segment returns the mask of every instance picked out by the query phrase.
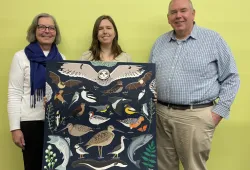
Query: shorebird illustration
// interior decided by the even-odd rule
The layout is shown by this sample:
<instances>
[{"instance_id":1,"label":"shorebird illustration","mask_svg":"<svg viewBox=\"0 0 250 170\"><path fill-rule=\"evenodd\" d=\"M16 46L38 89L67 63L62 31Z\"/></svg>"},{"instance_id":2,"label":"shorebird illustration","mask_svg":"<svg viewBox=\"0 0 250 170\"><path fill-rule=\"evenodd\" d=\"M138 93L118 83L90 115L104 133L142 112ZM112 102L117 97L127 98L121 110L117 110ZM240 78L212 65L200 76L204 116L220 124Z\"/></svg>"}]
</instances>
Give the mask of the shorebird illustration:
<instances>
[{"instance_id":1,"label":"shorebird illustration","mask_svg":"<svg viewBox=\"0 0 250 170\"><path fill-rule=\"evenodd\" d=\"M82 136L88 133L89 132L93 131L91 127L90 129L90 127L78 124L73 125L72 123L68 123L66 127L59 131L59 132L62 131L66 129L68 129L68 133L72 136L75 136L80 138L80 144L81 142L81 136Z\"/></svg>"},{"instance_id":2,"label":"shorebird illustration","mask_svg":"<svg viewBox=\"0 0 250 170\"><path fill-rule=\"evenodd\" d=\"M117 145L110 153L107 154L114 154L113 158L116 158L114 157L119 158L118 155L119 154L125 149L124 139L126 139L125 136L121 136L121 144Z\"/></svg>"},{"instance_id":3,"label":"shorebird illustration","mask_svg":"<svg viewBox=\"0 0 250 170\"><path fill-rule=\"evenodd\" d=\"M86 147L87 145L86 149L89 149L90 147L97 146L98 148L99 158L103 158L102 155L102 150L103 146L106 146L110 144L113 140L115 136L116 135L112 132L115 131L120 131L114 128L114 126L110 125L109 125L107 129L108 130L104 130L99 132L92 137L85 145Z\"/></svg>"},{"instance_id":4,"label":"shorebird illustration","mask_svg":"<svg viewBox=\"0 0 250 170\"><path fill-rule=\"evenodd\" d=\"M88 107L96 109L96 112L102 112L102 113L106 112L109 107L109 106L107 103L106 105L94 106L90 106Z\"/></svg>"},{"instance_id":5,"label":"shorebird illustration","mask_svg":"<svg viewBox=\"0 0 250 170\"><path fill-rule=\"evenodd\" d=\"M141 116L138 118L129 118L122 120L116 120L121 123L125 126L130 128L131 129L137 128L141 123L143 120L144 122L144 118L145 117Z\"/></svg>"},{"instance_id":6,"label":"shorebird illustration","mask_svg":"<svg viewBox=\"0 0 250 170\"><path fill-rule=\"evenodd\" d=\"M130 115L133 114L138 113L135 109L128 104L126 104L124 105L125 109L125 112Z\"/></svg>"},{"instance_id":7,"label":"shorebird illustration","mask_svg":"<svg viewBox=\"0 0 250 170\"><path fill-rule=\"evenodd\" d=\"M78 158L80 159L84 158L85 153L86 154L90 154L87 152L81 147L77 144L73 147L75 148L77 153L78 153L80 157Z\"/></svg>"},{"instance_id":8,"label":"shorebird illustration","mask_svg":"<svg viewBox=\"0 0 250 170\"><path fill-rule=\"evenodd\" d=\"M94 113L95 112L91 111L89 113L89 119L90 123L91 123L98 126L99 125L109 120L110 118L103 117L98 115L94 115Z\"/></svg>"}]
</instances>

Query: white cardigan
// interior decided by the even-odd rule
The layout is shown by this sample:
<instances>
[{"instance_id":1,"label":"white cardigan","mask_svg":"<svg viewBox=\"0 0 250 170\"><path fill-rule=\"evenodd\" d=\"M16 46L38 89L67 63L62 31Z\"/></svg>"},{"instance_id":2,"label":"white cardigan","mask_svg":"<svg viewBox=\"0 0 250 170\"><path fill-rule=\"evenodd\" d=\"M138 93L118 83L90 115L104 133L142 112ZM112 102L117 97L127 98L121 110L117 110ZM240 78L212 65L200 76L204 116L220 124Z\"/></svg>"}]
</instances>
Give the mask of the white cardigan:
<instances>
[{"instance_id":1,"label":"white cardigan","mask_svg":"<svg viewBox=\"0 0 250 170\"><path fill-rule=\"evenodd\" d=\"M18 129L20 129L20 121L25 121L44 120L45 118L45 111L43 107L43 100L40 101L36 103L36 107L31 109L30 104L30 63L23 49L22 51L19 51L14 55L10 69L9 75L8 94L8 111L10 130L11 131ZM44 51L45 56L47 56L49 52L50 51ZM66 58L61 54L64 60Z\"/></svg>"}]
</instances>

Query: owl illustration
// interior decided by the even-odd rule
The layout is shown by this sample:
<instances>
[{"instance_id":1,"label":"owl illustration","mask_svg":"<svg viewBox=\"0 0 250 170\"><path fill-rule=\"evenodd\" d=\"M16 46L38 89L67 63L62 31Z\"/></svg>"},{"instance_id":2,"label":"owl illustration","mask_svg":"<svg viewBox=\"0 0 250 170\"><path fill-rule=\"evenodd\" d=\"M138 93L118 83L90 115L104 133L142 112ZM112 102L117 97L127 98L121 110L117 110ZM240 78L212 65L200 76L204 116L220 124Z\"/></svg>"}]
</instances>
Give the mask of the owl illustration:
<instances>
[{"instance_id":1,"label":"owl illustration","mask_svg":"<svg viewBox=\"0 0 250 170\"><path fill-rule=\"evenodd\" d=\"M103 69L99 71L98 74L98 78L102 80L105 80L109 78L110 76L110 74L108 70L107 69Z\"/></svg>"},{"instance_id":2,"label":"owl illustration","mask_svg":"<svg viewBox=\"0 0 250 170\"><path fill-rule=\"evenodd\" d=\"M98 85L103 86L107 86L114 81L119 79L128 78L133 78L138 77L143 74L145 70L142 69L142 66L136 65L120 65L115 68L111 73L108 69L103 69L97 72L91 65L82 63L64 63L58 71L62 74L65 75L72 77L79 77L84 78L97 83Z\"/></svg>"}]
</instances>

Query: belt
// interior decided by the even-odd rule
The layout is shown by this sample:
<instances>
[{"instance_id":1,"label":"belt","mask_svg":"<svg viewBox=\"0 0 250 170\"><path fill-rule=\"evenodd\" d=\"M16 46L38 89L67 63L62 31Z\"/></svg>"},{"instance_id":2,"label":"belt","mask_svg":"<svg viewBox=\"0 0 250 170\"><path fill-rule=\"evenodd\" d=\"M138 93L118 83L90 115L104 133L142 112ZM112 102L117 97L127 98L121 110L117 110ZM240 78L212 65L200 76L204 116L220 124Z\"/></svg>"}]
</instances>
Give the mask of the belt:
<instances>
[{"instance_id":1,"label":"belt","mask_svg":"<svg viewBox=\"0 0 250 170\"><path fill-rule=\"evenodd\" d=\"M169 108L175 109L177 110L181 110L194 109L203 108L207 107L215 105L214 104L214 102L211 102L203 104L186 105L180 105L168 103L160 101L157 101L157 103L159 103L168 107Z\"/></svg>"}]
</instances>

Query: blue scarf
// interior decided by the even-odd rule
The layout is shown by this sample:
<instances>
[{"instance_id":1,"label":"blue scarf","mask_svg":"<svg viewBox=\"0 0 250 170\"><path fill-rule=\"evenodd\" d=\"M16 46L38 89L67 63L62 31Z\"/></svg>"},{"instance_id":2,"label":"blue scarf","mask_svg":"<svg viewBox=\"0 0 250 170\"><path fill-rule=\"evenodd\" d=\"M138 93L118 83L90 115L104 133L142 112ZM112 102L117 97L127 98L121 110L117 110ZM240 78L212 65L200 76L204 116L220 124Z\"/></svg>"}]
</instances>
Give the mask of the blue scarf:
<instances>
[{"instance_id":1,"label":"blue scarf","mask_svg":"<svg viewBox=\"0 0 250 170\"><path fill-rule=\"evenodd\" d=\"M24 50L26 55L30 62L30 74L31 94L31 98L30 102L31 108L35 108L36 101L38 101L42 100L45 95L45 91L46 73L46 62L49 61L63 61L62 57L59 52L56 45L53 43L50 51L47 57L44 54L40 46L37 42L33 42L35 43L30 43Z\"/></svg>"}]
</instances>

